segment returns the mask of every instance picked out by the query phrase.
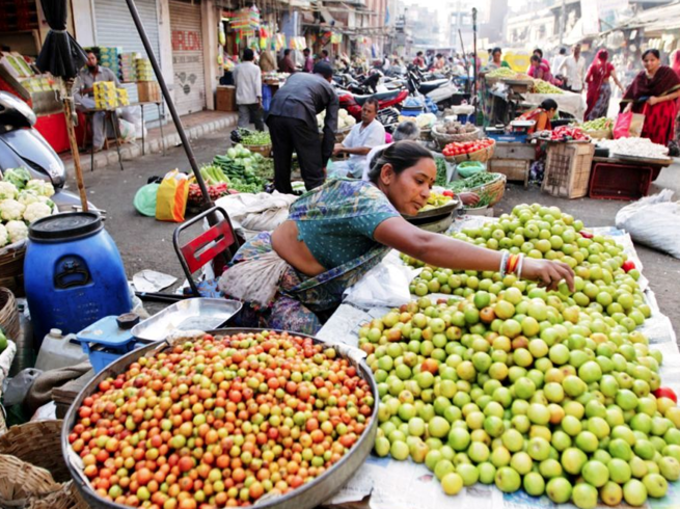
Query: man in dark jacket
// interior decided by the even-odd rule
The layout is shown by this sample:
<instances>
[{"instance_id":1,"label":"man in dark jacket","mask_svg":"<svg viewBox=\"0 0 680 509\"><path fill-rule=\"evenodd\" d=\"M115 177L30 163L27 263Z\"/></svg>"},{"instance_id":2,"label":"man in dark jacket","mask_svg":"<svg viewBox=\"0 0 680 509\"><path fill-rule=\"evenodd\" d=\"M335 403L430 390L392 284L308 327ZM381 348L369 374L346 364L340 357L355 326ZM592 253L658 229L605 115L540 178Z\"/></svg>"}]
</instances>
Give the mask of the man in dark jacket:
<instances>
[{"instance_id":1,"label":"man in dark jacket","mask_svg":"<svg viewBox=\"0 0 680 509\"><path fill-rule=\"evenodd\" d=\"M272 99L267 119L273 145L275 172L274 185L278 192L292 194L292 188L290 180L293 150L297 153L303 179L307 190L313 189L323 184L325 179L325 167L333 151L337 126L339 104L337 95L330 84L333 73L331 66L323 61L315 65L313 74L297 73L291 76ZM316 115L326 110L325 122L323 130L323 140L320 139Z\"/></svg>"}]
</instances>

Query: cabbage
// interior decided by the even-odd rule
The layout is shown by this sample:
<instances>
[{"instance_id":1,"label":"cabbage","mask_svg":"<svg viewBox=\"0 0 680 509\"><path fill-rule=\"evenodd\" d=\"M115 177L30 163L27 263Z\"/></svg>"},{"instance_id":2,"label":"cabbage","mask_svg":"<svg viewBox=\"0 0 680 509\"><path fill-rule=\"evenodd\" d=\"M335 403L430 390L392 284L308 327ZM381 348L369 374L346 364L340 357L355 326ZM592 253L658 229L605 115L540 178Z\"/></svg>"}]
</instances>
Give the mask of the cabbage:
<instances>
[{"instance_id":1,"label":"cabbage","mask_svg":"<svg viewBox=\"0 0 680 509\"><path fill-rule=\"evenodd\" d=\"M2 176L4 181L9 182L13 184L20 190L24 188L26 184L31 178L29 173L27 169L23 168L15 168L11 169L5 170Z\"/></svg>"}]
</instances>

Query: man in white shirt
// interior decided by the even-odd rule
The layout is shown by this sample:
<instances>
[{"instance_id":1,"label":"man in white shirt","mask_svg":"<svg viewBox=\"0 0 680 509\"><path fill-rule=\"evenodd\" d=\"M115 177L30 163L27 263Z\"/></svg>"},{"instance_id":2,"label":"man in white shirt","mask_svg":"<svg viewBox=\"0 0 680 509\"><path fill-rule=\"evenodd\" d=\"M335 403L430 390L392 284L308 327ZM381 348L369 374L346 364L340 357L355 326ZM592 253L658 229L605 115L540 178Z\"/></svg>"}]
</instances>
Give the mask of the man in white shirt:
<instances>
[{"instance_id":1,"label":"man in white shirt","mask_svg":"<svg viewBox=\"0 0 680 509\"><path fill-rule=\"evenodd\" d=\"M551 68L556 72L554 73L559 74L559 71L567 57L566 53L567 51L565 47L561 47L558 54L554 56L551 63Z\"/></svg>"},{"instance_id":2,"label":"man in white shirt","mask_svg":"<svg viewBox=\"0 0 680 509\"><path fill-rule=\"evenodd\" d=\"M238 127L247 128L252 120L257 130L264 131L264 124L262 118L262 92L261 69L254 64L254 52L250 49L245 49L243 53L243 62L235 67L234 72L234 81L236 88L236 101L239 110Z\"/></svg>"},{"instance_id":3,"label":"man in white shirt","mask_svg":"<svg viewBox=\"0 0 680 509\"><path fill-rule=\"evenodd\" d=\"M332 169L334 176L342 177L361 178L366 162L366 158L372 148L385 143L385 130L382 124L376 120L379 104L378 100L374 98L368 98L362 106L362 122L355 125L342 143L335 145L333 155L349 154L349 160L334 163Z\"/></svg>"},{"instance_id":4,"label":"man in white shirt","mask_svg":"<svg viewBox=\"0 0 680 509\"><path fill-rule=\"evenodd\" d=\"M567 89L573 92L580 94L584 88L586 67L585 58L581 56L581 48L580 44L574 45L572 55L566 58L564 62L558 70L557 74L563 74L567 79Z\"/></svg>"}]
</instances>

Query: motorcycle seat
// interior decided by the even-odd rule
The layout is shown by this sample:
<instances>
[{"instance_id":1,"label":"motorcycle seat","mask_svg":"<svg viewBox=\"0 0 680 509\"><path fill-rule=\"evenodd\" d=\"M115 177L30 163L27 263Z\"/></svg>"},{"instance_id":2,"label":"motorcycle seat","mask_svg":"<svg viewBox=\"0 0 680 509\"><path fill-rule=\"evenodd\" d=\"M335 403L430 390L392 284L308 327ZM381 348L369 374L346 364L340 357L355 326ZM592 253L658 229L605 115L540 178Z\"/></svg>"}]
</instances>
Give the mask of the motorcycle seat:
<instances>
[{"instance_id":1,"label":"motorcycle seat","mask_svg":"<svg viewBox=\"0 0 680 509\"><path fill-rule=\"evenodd\" d=\"M390 100L396 97L400 92L400 90L391 90L389 91L380 93L364 95L354 95L354 98L358 105L362 105L368 98L372 97L380 101L385 101Z\"/></svg>"},{"instance_id":2,"label":"motorcycle seat","mask_svg":"<svg viewBox=\"0 0 680 509\"><path fill-rule=\"evenodd\" d=\"M445 84L450 80L446 79L439 79L423 82L422 82L419 88L419 92L426 94Z\"/></svg>"}]
</instances>

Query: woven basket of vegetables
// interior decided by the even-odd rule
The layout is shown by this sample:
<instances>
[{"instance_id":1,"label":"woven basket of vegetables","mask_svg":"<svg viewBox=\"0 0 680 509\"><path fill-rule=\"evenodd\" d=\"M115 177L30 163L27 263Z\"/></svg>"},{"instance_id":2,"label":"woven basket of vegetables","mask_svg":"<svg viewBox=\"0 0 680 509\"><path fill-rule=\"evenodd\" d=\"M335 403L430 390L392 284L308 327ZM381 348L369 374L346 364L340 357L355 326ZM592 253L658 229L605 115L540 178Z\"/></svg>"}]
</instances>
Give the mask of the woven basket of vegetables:
<instances>
[{"instance_id":1,"label":"woven basket of vegetables","mask_svg":"<svg viewBox=\"0 0 680 509\"><path fill-rule=\"evenodd\" d=\"M481 131L476 127L470 124L460 124L458 121L451 124L436 124L432 129L431 133L432 137L442 149L448 143L474 141L480 138Z\"/></svg>"},{"instance_id":2,"label":"woven basket of vegetables","mask_svg":"<svg viewBox=\"0 0 680 509\"><path fill-rule=\"evenodd\" d=\"M611 129L603 129L601 130L584 130L584 134L586 134L595 140L608 139L613 139L613 133Z\"/></svg>"},{"instance_id":3,"label":"woven basket of vegetables","mask_svg":"<svg viewBox=\"0 0 680 509\"><path fill-rule=\"evenodd\" d=\"M244 148L254 153L258 153L264 157L270 157L272 152L272 144L271 143L264 145L249 145L243 144Z\"/></svg>"},{"instance_id":4,"label":"woven basket of vegetables","mask_svg":"<svg viewBox=\"0 0 680 509\"><path fill-rule=\"evenodd\" d=\"M456 163L457 164L468 161L476 161L485 163L492 158L494 153L496 144L494 140L482 140L480 143L480 148L463 153L450 155L445 154L447 161Z\"/></svg>"},{"instance_id":5,"label":"woven basket of vegetables","mask_svg":"<svg viewBox=\"0 0 680 509\"><path fill-rule=\"evenodd\" d=\"M478 208L495 206L503 197L507 180L505 175L498 173L479 172L468 178L455 181L446 186L457 194L464 192L473 192L479 195L480 200L476 207Z\"/></svg>"}]
</instances>

